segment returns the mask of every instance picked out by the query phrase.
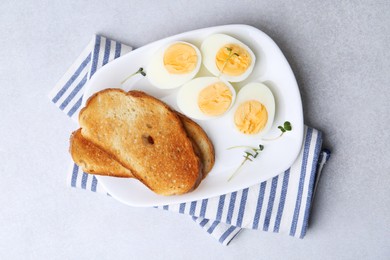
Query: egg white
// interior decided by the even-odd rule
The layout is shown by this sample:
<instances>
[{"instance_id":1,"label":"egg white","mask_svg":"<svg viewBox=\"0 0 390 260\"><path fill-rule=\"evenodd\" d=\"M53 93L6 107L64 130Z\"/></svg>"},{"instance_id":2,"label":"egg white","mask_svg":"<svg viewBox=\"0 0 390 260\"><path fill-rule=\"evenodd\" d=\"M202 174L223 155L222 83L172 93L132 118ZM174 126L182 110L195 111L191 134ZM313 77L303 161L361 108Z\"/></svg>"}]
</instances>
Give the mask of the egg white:
<instances>
[{"instance_id":1,"label":"egg white","mask_svg":"<svg viewBox=\"0 0 390 260\"><path fill-rule=\"evenodd\" d=\"M182 86L179 90L177 96L177 104L182 113L191 118L201 120L205 120L219 117L227 113L233 105L235 101L236 96L236 92L232 85L228 82L222 79L215 77L199 77L190 81ZM200 92L211 84L222 81L230 90L232 94L232 99L231 103L229 107L224 114L216 116L212 116L204 114L200 109L198 105L198 97Z\"/></svg>"},{"instance_id":2,"label":"egg white","mask_svg":"<svg viewBox=\"0 0 390 260\"><path fill-rule=\"evenodd\" d=\"M236 131L244 135L259 138L263 137L271 128L273 124L275 115L275 100L273 95L270 89L265 85L261 83L257 82L249 83L240 89L237 95L235 103L233 107L230 111L230 116L233 124ZM245 102L250 100L254 100L259 102L264 105L267 111L268 115L268 119L266 124L264 128L259 132L255 134L245 134L239 131L235 125L234 120L234 116L236 111L241 104Z\"/></svg>"},{"instance_id":3,"label":"egg white","mask_svg":"<svg viewBox=\"0 0 390 260\"><path fill-rule=\"evenodd\" d=\"M171 89L176 88L182 85L190 80L195 77L198 72L200 68L202 59L201 57L201 53L197 47L187 42L179 41L175 41L177 42L172 42L157 51L152 57L148 67L146 71L147 77L151 84L158 88L163 89ZM165 67L163 62L164 54L167 48L176 43L181 43L189 45L195 49L198 58L196 66L194 70L188 73L182 74L173 74L169 73Z\"/></svg>"},{"instance_id":4,"label":"egg white","mask_svg":"<svg viewBox=\"0 0 390 260\"><path fill-rule=\"evenodd\" d=\"M205 67L209 70L209 72L218 77L224 78L226 80L232 82L240 82L246 79L250 75L253 70L255 64L256 58L252 50L246 45L240 41L230 36L223 34L213 34L205 39L202 43L201 47L201 51L203 59L203 63ZM240 46L246 50L249 54L252 60L250 65L244 73L240 75L236 76L232 76L221 73L216 64L216 58L218 51L227 44L235 44Z\"/></svg>"}]
</instances>

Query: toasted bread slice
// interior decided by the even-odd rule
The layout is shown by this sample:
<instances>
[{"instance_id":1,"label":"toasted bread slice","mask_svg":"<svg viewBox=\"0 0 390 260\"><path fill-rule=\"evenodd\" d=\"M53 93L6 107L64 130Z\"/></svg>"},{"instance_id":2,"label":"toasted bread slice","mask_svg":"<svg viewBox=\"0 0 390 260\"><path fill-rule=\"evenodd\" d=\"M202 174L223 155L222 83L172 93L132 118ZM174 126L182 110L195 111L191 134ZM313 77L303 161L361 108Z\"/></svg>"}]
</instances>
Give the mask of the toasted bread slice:
<instances>
[{"instance_id":1,"label":"toasted bread slice","mask_svg":"<svg viewBox=\"0 0 390 260\"><path fill-rule=\"evenodd\" d=\"M97 175L106 175L116 177L123 177L130 178L134 177L129 169L126 168L117 161L109 154L83 137L79 128L71 135L70 142L70 152L74 162L82 168L84 172ZM180 113L179 116L187 133L193 144L199 152L198 155L200 158L203 165L202 177L205 178L214 165L215 159L214 149L212 144L204 130L196 123Z\"/></svg>"},{"instance_id":2,"label":"toasted bread slice","mask_svg":"<svg viewBox=\"0 0 390 260\"><path fill-rule=\"evenodd\" d=\"M72 157L74 162L81 167L84 172L97 175L102 175L120 177L130 178L134 177L130 170L125 167L121 164L112 156L108 153L83 137L81 133L81 128L72 133L70 140L70 153Z\"/></svg>"},{"instance_id":3,"label":"toasted bread slice","mask_svg":"<svg viewBox=\"0 0 390 260\"><path fill-rule=\"evenodd\" d=\"M182 194L190 191L199 184L202 177L202 167L201 162L194 150L193 145L186 132L178 115L164 103L140 91L131 91L127 93L118 89L107 89L93 95L87 102L86 106L80 111L79 118L82 136L109 154L125 167L129 169L134 176L155 192L162 195Z\"/></svg>"},{"instance_id":4,"label":"toasted bread slice","mask_svg":"<svg viewBox=\"0 0 390 260\"><path fill-rule=\"evenodd\" d=\"M197 146L199 150L199 156L202 162L203 166L203 177L204 179L213 167L215 162L215 153L214 148L212 143L203 129L195 122L184 115L178 113L181 120L186 131L188 135L193 141Z\"/></svg>"}]
</instances>

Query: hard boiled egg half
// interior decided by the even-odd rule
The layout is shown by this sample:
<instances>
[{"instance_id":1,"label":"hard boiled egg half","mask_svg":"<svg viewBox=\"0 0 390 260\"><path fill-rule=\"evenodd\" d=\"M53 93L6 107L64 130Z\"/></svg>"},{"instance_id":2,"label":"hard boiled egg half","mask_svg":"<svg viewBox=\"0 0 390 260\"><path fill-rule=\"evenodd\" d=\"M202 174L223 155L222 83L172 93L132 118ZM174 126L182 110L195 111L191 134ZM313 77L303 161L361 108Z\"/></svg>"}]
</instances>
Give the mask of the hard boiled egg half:
<instances>
[{"instance_id":1,"label":"hard boiled egg half","mask_svg":"<svg viewBox=\"0 0 390 260\"><path fill-rule=\"evenodd\" d=\"M178 87L195 77L200 68L201 62L201 53L197 47L187 42L181 41L177 41L169 44L158 50L152 57L147 70L147 77L152 84L158 88L163 89L170 89Z\"/></svg>"},{"instance_id":2,"label":"hard boiled egg half","mask_svg":"<svg viewBox=\"0 0 390 260\"><path fill-rule=\"evenodd\" d=\"M224 115L233 106L236 96L236 92L232 85L228 82L222 79L215 77L198 77L183 85L179 90L177 96L177 104L180 110L186 115L195 119L204 120L218 117Z\"/></svg>"},{"instance_id":3,"label":"hard boiled egg half","mask_svg":"<svg viewBox=\"0 0 390 260\"><path fill-rule=\"evenodd\" d=\"M264 136L271 128L274 120L275 112L275 102L274 97L270 89L264 84L256 82L253 82L246 85L240 89L237 95L235 105L231 110L233 122L236 129L241 133L249 136L258 137Z\"/></svg>"},{"instance_id":4,"label":"hard boiled egg half","mask_svg":"<svg viewBox=\"0 0 390 260\"><path fill-rule=\"evenodd\" d=\"M202 43L201 50L204 66L214 75L218 77L222 77L226 80L232 82L239 82L245 80L251 73L254 67L256 58L251 49L246 45L240 41L228 35L222 34L215 34L206 38Z\"/></svg>"}]
</instances>

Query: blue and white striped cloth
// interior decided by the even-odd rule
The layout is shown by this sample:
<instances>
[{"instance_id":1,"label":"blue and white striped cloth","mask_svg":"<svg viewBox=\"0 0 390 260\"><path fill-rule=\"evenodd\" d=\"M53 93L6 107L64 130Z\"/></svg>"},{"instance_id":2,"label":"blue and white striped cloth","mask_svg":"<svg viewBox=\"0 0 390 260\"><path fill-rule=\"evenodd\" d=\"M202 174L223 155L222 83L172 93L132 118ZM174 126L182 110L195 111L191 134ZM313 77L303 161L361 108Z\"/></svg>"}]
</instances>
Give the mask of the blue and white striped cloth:
<instances>
[{"instance_id":1,"label":"blue and white striped cloth","mask_svg":"<svg viewBox=\"0 0 390 260\"><path fill-rule=\"evenodd\" d=\"M288 234L294 237L303 238L306 233L314 193L323 167L330 155L329 150L322 150L322 133L310 127L305 127L304 145L295 163L283 173L269 180L245 189L216 197L185 203L155 207L192 216L193 220L208 233L215 237L220 243L227 245L243 228ZM52 102L71 118L76 121L81 107L83 93L85 84L99 68L116 58L132 50L132 48L128 46L101 36L97 35L92 40L79 57L60 80L49 95ZM84 173L72 161L68 176L68 183L71 187L80 188L109 195L94 176Z\"/></svg>"}]
</instances>

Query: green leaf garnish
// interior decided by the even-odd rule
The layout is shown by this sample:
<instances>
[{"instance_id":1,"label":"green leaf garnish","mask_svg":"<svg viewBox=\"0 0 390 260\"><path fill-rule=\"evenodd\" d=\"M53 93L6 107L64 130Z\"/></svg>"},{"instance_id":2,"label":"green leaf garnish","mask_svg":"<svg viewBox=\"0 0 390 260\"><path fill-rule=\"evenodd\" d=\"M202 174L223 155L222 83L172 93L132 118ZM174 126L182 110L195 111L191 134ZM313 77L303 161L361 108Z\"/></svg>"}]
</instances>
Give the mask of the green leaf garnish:
<instances>
[{"instance_id":1,"label":"green leaf garnish","mask_svg":"<svg viewBox=\"0 0 390 260\"><path fill-rule=\"evenodd\" d=\"M228 179L228 181L229 181L236 176L243 166L247 161L253 161L253 159L257 158L261 151L263 151L264 147L262 144L259 144L258 147L244 146L236 146L228 148L228 150L233 149L239 148L243 148L245 149L243 157L244 157L243 161L241 163ZM279 125L277 128L281 131L280 135L274 138L270 139L262 139L268 141L275 140L281 137L283 134L292 130L292 126L290 122L286 120L283 124L283 126Z\"/></svg>"},{"instance_id":2,"label":"green leaf garnish","mask_svg":"<svg viewBox=\"0 0 390 260\"><path fill-rule=\"evenodd\" d=\"M227 47L225 48L229 51L228 58L227 58L222 66L221 70L220 71L221 75L223 72L223 71L225 68L229 60L234 56L240 57L239 56L239 54L237 53L232 53L233 49L229 47Z\"/></svg>"},{"instance_id":3,"label":"green leaf garnish","mask_svg":"<svg viewBox=\"0 0 390 260\"><path fill-rule=\"evenodd\" d=\"M280 131L284 133L285 132L287 131L281 126L278 126L278 129L282 130Z\"/></svg>"},{"instance_id":4,"label":"green leaf garnish","mask_svg":"<svg viewBox=\"0 0 390 260\"><path fill-rule=\"evenodd\" d=\"M292 126L290 122L289 121L285 121L283 125L284 126L279 126L277 127L281 132L282 133L278 136L274 138L268 139L264 139L262 140L270 141L275 140L279 138L285 133L292 130Z\"/></svg>"},{"instance_id":5,"label":"green leaf garnish","mask_svg":"<svg viewBox=\"0 0 390 260\"><path fill-rule=\"evenodd\" d=\"M146 75L146 73L144 72L142 67L140 67L137 72L135 72L130 75L124 79L121 83L122 84L123 84L129 79L137 74L140 74L145 77Z\"/></svg>"},{"instance_id":6,"label":"green leaf garnish","mask_svg":"<svg viewBox=\"0 0 390 260\"><path fill-rule=\"evenodd\" d=\"M248 161L253 161L253 159L255 159L264 148L264 146L260 144L259 145L258 147L244 146L236 146L228 148L228 150L232 149L241 148L245 148L244 155L243 154L244 159L239 166L232 174L228 179L229 182L240 170L244 164Z\"/></svg>"},{"instance_id":7,"label":"green leaf garnish","mask_svg":"<svg viewBox=\"0 0 390 260\"><path fill-rule=\"evenodd\" d=\"M287 122L284 122L284 129L287 131L291 131L292 129L291 123L289 121L285 121Z\"/></svg>"}]
</instances>

